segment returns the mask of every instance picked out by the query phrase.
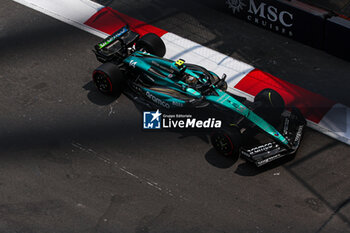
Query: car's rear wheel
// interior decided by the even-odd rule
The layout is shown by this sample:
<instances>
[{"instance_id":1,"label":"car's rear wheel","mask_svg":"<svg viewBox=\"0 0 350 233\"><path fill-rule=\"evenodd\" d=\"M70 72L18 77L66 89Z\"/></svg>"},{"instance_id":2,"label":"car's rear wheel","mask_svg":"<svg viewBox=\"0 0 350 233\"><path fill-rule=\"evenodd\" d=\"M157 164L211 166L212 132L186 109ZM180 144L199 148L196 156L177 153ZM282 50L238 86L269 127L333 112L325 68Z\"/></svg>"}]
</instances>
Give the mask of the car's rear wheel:
<instances>
[{"instance_id":1,"label":"car's rear wheel","mask_svg":"<svg viewBox=\"0 0 350 233\"><path fill-rule=\"evenodd\" d=\"M235 129L226 130L222 130L215 132L211 135L211 142L215 150L220 154L226 157L232 158L235 162L239 157L239 150L241 146L242 136L238 128L233 128Z\"/></svg>"},{"instance_id":2,"label":"car's rear wheel","mask_svg":"<svg viewBox=\"0 0 350 233\"><path fill-rule=\"evenodd\" d=\"M124 76L122 72L115 64L111 63L104 63L96 69L93 73L93 80L97 88L101 93L109 95L113 95L118 97L121 95L125 81Z\"/></svg>"},{"instance_id":3,"label":"car's rear wheel","mask_svg":"<svg viewBox=\"0 0 350 233\"><path fill-rule=\"evenodd\" d=\"M139 50L143 50L151 54L155 55L159 57L163 57L164 56L166 52L166 48L164 43L160 37L153 33L149 33L145 35L136 43L136 49Z\"/></svg>"}]
</instances>

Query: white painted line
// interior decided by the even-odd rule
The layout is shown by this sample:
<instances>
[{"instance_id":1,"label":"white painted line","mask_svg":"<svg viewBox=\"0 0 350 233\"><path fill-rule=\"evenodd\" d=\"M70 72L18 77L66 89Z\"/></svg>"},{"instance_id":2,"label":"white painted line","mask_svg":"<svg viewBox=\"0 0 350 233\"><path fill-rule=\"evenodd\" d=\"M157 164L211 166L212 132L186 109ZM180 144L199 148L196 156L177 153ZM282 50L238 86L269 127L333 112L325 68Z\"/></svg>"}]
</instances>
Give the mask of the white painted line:
<instances>
[{"instance_id":1,"label":"white painted line","mask_svg":"<svg viewBox=\"0 0 350 233\"><path fill-rule=\"evenodd\" d=\"M121 166L116 162L106 156L103 155L90 148L86 147L81 144L76 142L72 142L71 145L77 149L81 151L92 155L96 158L102 161L108 165L113 166L121 171L125 174L129 175L129 176L134 178L140 182L141 183L146 184L151 187L159 191L175 198L177 198L181 200L187 201L190 199L188 199L182 195L174 195L172 190L166 187L162 186L161 187L158 183L151 180L147 178L139 176L133 173L123 166Z\"/></svg>"}]
</instances>

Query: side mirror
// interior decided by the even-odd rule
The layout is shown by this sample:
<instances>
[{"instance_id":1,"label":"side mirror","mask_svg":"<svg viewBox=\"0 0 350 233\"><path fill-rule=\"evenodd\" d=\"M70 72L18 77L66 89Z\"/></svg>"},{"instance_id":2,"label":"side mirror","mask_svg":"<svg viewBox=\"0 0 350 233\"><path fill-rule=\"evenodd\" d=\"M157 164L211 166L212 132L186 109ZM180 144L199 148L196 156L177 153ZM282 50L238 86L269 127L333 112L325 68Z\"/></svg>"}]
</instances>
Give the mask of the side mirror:
<instances>
[{"instance_id":1,"label":"side mirror","mask_svg":"<svg viewBox=\"0 0 350 233\"><path fill-rule=\"evenodd\" d=\"M225 73L224 73L221 78L224 82L227 76Z\"/></svg>"}]
</instances>

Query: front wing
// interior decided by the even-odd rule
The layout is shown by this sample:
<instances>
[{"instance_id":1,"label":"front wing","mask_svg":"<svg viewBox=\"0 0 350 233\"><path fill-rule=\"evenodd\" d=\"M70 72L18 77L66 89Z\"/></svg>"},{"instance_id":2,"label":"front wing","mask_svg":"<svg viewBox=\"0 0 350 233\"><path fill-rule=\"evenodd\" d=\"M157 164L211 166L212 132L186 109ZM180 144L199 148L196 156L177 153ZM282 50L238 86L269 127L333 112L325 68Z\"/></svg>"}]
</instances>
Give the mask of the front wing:
<instances>
[{"instance_id":1,"label":"front wing","mask_svg":"<svg viewBox=\"0 0 350 233\"><path fill-rule=\"evenodd\" d=\"M247 160L254 163L259 167L275 160L295 153L299 147L302 139L304 129L306 125L306 121L298 109L295 108L290 112L285 111L282 115L282 129L283 135L288 141L290 146L289 148L274 141L246 148L242 147L240 152L242 157Z\"/></svg>"}]
</instances>

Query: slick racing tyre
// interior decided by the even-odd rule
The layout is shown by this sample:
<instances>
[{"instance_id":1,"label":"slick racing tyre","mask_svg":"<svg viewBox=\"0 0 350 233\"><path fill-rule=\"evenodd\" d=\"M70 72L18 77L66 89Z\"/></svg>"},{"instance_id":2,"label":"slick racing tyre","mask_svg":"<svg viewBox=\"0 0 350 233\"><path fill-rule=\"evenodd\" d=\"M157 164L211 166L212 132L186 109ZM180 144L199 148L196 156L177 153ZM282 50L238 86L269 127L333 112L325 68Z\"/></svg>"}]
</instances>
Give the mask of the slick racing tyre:
<instances>
[{"instance_id":1,"label":"slick racing tyre","mask_svg":"<svg viewBox=\"0 0 350 233\"><path fill-rule=\"evenodd\" d=\"M136 49L139 50L143 50L151 54L155 55L159 57L163 57L164 56L166 52L166 48L164 43L160 37L155 34L151 33L149 33L145 35L136 43Z\"/></svg>"},{"instance_id":2,"label":"slick racing tyre","mask_svg":"<svg viewBox=\"0 0 350 233\"><path fill-rule=\"evenodd\" d=\"M123 74L115 64L111 63L104 63L96 69L93 73L93 80L97 88L101 93L109 95L113 95L119 97L121 94L123 89L124 83L124 76Z\"/></svg>"},{"instance_id":3,"label":"slick racing tyre","mask_svg":"<svg viewBox=\"0 0 350 233\"><path fill-rule=\"evenodd\" d=\"M223 156L232 158L235 161L237 161L239 157L239 150L241 146L242 136L238 128L234 128L232 131L232 129L228 130L222 130L215 132L211 135L211 141L212 145L217 152Z\"/></svg>"},{"instance_id":4,"label":"slick racing tyre","mask_svg":"<svg viewBox=\"0 0 350 233\"><path fill-rule=\"evenodd\" d=\"M279 120L282 113L285 109L285 103L283 99L279 93L272 89L263 89L262 91L257 94L254 100L255 103L259 103L260 106L256 109L256 113L264 118L269 121L277 121Z\"/></svg>"}]
</instances>

